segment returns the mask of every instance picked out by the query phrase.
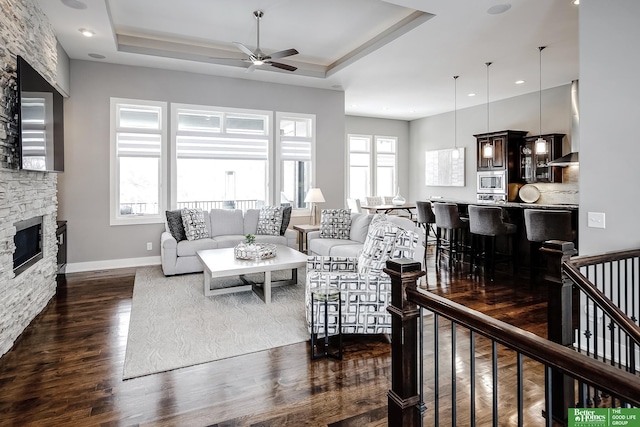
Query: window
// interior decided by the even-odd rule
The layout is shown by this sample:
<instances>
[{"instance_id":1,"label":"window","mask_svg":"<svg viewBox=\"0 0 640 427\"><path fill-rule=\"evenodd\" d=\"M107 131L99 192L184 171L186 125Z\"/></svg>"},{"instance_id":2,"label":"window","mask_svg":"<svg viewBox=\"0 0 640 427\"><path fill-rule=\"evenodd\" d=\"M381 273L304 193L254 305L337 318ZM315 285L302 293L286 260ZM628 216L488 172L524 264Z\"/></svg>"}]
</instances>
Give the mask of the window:
<instances>
[{"instance_id":1,"label":"window","mask_svg":"<svg viewBox=\"0 0 640 427\"><path fill-rule=\"evenodd\" d=\"M390 137L363 135L348 135L348 198L363 199L367 196L391 196L396 193L397 181L397 137Z\"/></svg>"},{"instance_id":2,"label":"window","mask_svg":"<svg viewBox=\"0 0 640 427\"><path fill-rule=\"evenodd\" d=\"M166 170L165 166L166 150L166 103L159 102L111 98L110 118L111 138L111 186L110 225L123 224L155 223L164 221L163 215L166 204Z\"/></svg>"},{"instance_id":3,"label":"window","mask_svg":"<svg viewBox=\"0 0 640 427\"><path fill-rule=\"evenodd\" d=\"M268 180L269 174L270 113L260 111L236 110L212 107L172 104L172 201L177 208L200 208L204 210L215 208L231 208L244 210L265 204L269 196Z\"/></svg>"},{"instance_id":4,"label":"window","mask_svg":"<svg viewBox=\"0 0 640 427\"><path fill-rule=\"evenodd\" d=\"M279 131L276 138L276 151L279 160L277 170L277 192L280 196L279 203L291 205L293 209L307 209L304 199L314 179L313 155L315 144L315 132L314 128L315 116L309 115L286 113L276 113L276 120Z\"/></svg>"}]
</instances>

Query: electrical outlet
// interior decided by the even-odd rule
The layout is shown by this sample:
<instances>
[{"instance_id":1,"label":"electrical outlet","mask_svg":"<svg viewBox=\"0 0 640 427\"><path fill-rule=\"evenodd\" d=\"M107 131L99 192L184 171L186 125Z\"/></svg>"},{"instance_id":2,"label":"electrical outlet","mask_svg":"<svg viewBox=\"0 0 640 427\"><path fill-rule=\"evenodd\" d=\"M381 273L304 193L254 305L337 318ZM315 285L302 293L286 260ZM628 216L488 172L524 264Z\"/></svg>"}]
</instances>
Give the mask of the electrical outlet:
<instances>
[{"instance_id":1,"label":"electrical outlet","mask_svg":"<svg viewBox=\"0 0 640 427\"><path fill-rule=\"evenodd\" d=\"M605 213L592 212L588 212L588 221L587 226L593 228L605 228Z\"/></svg>"},{"instance_id":2,"label":"electrical outlet","mask_svg":"<svg viewBox=\"0 0 640 427\"><path fill-rule=\"evenodd\" d=\"M147 250L150 251L152 250L152 242L147 242Z\"/></svg>"}]
</instances>

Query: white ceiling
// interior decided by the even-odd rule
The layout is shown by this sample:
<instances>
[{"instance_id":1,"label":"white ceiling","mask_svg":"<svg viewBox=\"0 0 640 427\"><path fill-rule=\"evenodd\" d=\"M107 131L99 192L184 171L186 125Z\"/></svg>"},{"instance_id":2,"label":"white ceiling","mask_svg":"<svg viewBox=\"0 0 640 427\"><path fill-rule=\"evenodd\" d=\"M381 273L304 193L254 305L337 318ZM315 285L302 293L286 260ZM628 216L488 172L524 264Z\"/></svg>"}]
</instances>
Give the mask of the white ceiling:
<instances>
[{"instance_id":1,"label":"white ceiling","mask_svg":"<svg viewBox=\"0 0 640 427\"><path fill-rule=\"evenodd\" d=\"M206 0L37 0L55 29L60 43L71 58L176 70L345 91L346 114L409 120L454 110L454 75L460 76L457 82L457 109L487 103L487 93L491 101L539 91L541 64L543 89L570 83L578 77L578 7L568 0ZM245 56L230 42L239 42L254 50L256 43L256 23L253 10L264 10L264 17L260 24L260 47L266 54L294 47L300 54L277 60L299 68L292 73L268 67L251 72L242 67L216 64L212 57L239 58ZM508 3L510 8L502 14L489 14L489 8ZM95 37L87 38L79 33L81 27L95 32ZM538 46L547 46L540 61ZM103 55L105 59L93 59L89 54ZM66 4L87 7L83 9L70 8ZM524 84L516 85L515 80L525 80Z\"/></svg>"}]
</instances>

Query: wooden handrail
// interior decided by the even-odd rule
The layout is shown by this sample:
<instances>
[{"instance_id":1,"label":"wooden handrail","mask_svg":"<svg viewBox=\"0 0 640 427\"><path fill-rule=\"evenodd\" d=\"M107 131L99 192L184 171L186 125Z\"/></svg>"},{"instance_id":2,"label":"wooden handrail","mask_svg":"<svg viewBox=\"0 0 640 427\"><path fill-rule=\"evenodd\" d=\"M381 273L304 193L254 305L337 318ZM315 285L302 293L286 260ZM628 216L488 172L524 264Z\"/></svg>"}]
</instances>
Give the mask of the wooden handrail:
<instances>
[{"instance_id":1,"label":"wooden handrail","mask_svg":"<svg viewBox=\"0 0 640 427\"><path fill-rule=\"evenodd\" d=\"M572 261L562 263L563 270L579 288L583 292L594 301L597 306L608 316L628 335L640 346L640 327L635 323L601 291L597 288L582 274Z\"/></svg>"},{"instance_id":2,"label":"wooden handrail","mask_svg":"<svg viewBox=\"0 0 640 427\"><path fill-rule=\"evenodd\" d=\"M617 261L630 258L640 257L640 249L634 249L630 250L613 252L609 252L601 254L589 256L583 256L573 257L570 262L574 266L578 268L591 265L600 264L608 262Z\"/></svg>"},{"instance_id":3,"label":"wooden handrail","mask_svg":"<svg viewBox=\"0 0 640 427\"><path fill-rule=\"evenodd\" d=\"M549 367L556 369L569 376L618 397L624 401L636 406L640 406L640 384L639 377L610 365L601 362L556 343L551 342L536 335L513 326L426 291L414 288L407 288L406 293L407 299L457 323L477 332L501 344Z\"/></svg>"}]
</instances>

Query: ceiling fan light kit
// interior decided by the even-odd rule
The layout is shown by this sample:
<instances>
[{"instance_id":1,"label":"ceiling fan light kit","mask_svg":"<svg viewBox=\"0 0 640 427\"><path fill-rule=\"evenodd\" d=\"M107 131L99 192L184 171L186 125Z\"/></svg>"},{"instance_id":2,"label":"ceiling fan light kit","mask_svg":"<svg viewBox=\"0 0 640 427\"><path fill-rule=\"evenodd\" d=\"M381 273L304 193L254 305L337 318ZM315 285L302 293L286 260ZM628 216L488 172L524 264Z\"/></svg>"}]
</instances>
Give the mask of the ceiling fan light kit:
<instances>
[{"instance_id":1,"label":"ceiling fan light kit","mask_svg":"<svg viewBox=\"0 0 640 427\"><path fill-rule=\"evenodd\" d=\"M237 59L237 61L250 64L247 69L248 73L256 69L254 68L266 65L292 72L298 69L297 67L272 60L278 59L295 55L299 53L297 50L292 48L275 52L269 55L264 54L260 48L260 22L264 15L264 11L258 10L252 12L257 22L257 38L256 49L253 51L240 42L233 42L234 45L241 51L248 56L248 58L242 59ZM212 58L226 61L234 59L232 58Z\"/></svg>"}]
</instances>

